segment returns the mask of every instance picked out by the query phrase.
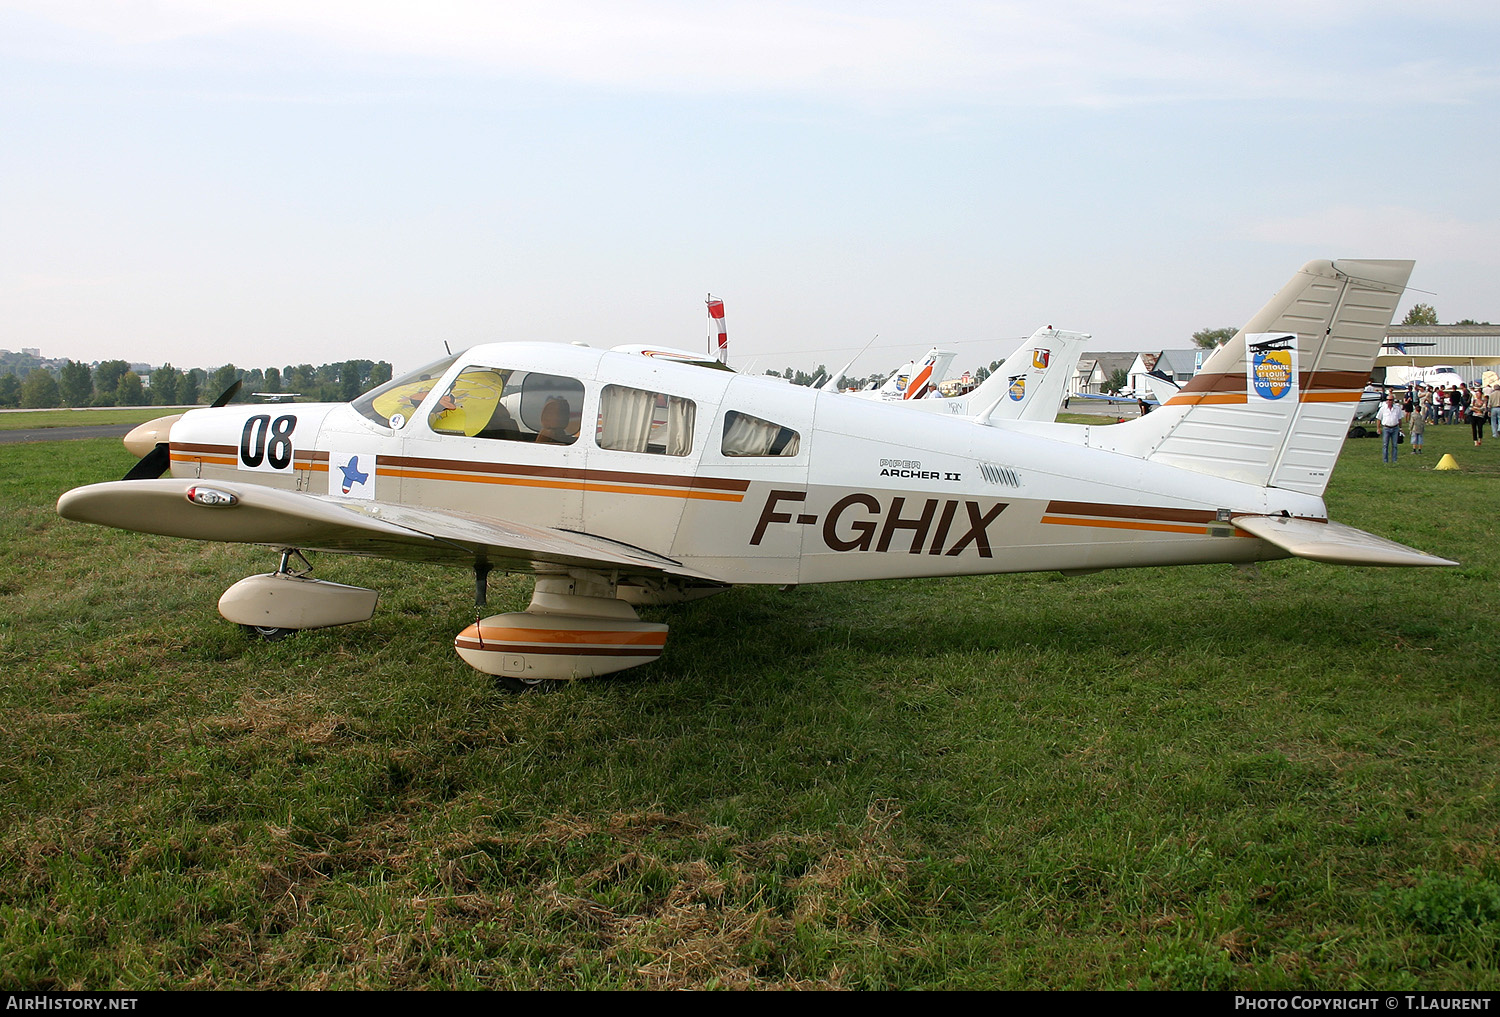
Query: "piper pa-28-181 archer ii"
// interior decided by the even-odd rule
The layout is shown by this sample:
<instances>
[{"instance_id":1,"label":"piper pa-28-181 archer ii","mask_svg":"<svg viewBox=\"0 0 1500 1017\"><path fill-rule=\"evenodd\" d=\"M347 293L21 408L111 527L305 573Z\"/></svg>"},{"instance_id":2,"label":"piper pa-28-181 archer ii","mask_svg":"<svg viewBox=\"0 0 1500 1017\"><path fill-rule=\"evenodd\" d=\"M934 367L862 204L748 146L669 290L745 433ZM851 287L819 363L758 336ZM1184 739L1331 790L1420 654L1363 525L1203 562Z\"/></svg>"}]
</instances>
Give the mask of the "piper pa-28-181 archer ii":
<instances>
[{"instance_id":1,"label":"piper pa-28-181 archer ii","mask_svg":"<svg viewBox=\"0 0 1500 1017\"><path fill-rule=\"evenodd\" d=\"M1352 415L1413 263L1347 260L1306 264L1168 403L1147 417L1106 426L926 413L656 357L560 344L483 344L377 388L349 404L208 407L141 427L150 444L132 479L69 490L57 505L66 518L170 536L265 545L282 553L278 571L236 582L219 601L225 618L269 633L367 620L378 593L307 577L288 564L309 549L472 568L480 605L491 569L535 574L535 590L527 610L483 618L456 637L461 657L511 688L617 671L661 656L668 626L640 621L632 605L672 603L744 584L790 585L855 580L1254 561L1292 556L1352 565L1453 565L1448 561L1329 520L1322 497Z\"/></svg>"}]
</instances>

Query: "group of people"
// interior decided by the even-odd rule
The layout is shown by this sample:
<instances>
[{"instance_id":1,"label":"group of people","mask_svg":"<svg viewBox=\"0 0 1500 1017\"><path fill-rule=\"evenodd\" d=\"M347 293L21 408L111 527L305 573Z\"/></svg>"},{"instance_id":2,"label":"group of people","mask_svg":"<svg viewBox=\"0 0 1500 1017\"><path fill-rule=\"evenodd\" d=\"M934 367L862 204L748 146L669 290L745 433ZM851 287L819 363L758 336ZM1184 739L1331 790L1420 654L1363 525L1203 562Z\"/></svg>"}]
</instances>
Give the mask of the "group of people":
<instances>
[{"instance_id":1,"label":"group of people","mask_svg":"<svg viewBox=\"0 0 1500 1017\"><path fill-rule=\"evenodd\" d=\"M1376 418L1381 428L1383 441L1382 461L1395 464L1402 423L1408 424L1412 454L1422 453L1423 435L1426 423L1470 423L1475 448L1481 445L1485 422L1489 421L1492 438L1500 438L1500 383L1484 390L1477 382L1472 389L1466 383L1444 389L1414 383L1403 390L1387 389L1385 400L1377 411Z\"/></svg>"}]
</instances>

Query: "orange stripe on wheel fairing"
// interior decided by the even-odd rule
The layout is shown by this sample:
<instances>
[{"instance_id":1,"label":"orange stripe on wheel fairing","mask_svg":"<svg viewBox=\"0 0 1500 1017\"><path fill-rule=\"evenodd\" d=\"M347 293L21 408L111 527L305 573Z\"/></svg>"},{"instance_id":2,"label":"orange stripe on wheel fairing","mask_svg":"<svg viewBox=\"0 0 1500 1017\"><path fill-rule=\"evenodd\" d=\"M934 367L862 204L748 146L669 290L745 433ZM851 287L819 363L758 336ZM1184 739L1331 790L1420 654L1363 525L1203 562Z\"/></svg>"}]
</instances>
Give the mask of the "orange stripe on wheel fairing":
<instances>
[{"instance_id":1,"label":"orange stripe on wheel fairing","mask_svg":"<svg viewBox=\"0 0 1500 1017\"><path fill-rule=\"evenodd\" d=\"M566 657L575 656L642 657L655 658L661 656L665 648L659 646L637 647L598 647L546 644L483 642L467 637L460 637L454 641L456 649L501 653Z\"/></svg>"},{"instance_id":2,"label":"orange stripe on wheel fairing","mask_svg":"<svg viewBox=\"0 0 1500 1017\"><path fill-rule=\"evenodd\" d=\"M560 630L517 628L480 628L478 637L487 642L517 642L522 641L545 644L579 644L664 646L667 633L662 631L649 631L645 632L598 630Z\"/></svg>"}]
</instances>

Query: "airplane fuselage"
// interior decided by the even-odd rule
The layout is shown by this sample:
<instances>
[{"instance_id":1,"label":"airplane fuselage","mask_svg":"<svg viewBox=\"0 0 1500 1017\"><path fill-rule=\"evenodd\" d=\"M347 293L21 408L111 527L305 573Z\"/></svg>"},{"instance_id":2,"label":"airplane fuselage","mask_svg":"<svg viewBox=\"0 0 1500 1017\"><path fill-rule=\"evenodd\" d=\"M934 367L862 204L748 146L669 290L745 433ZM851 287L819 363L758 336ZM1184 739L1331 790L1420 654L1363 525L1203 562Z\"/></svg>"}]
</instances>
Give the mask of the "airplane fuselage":
<instances>
[{"instance_id":1,"label":"airplane fuselage","mask_svg":"<svg viewBox=\"0 0 1500 1017\"><path fill-rule=\"evenodd\" d=\"M1224 479L1090 447L1078 429L985 425L683 364L573 346L516 343L472 347L388 414L394 403L229 407L189 412L170 431L171 473L176 477L248 482L340 499L433 507L607 538L669 558L729 584L795 584L846 580L1242 561L1284 557L1286 552L1229 524L1239 514L1327 518L1318 497ZM560 426L544 426L547 413L569 418Z\"/></svg>"}]
</instances>

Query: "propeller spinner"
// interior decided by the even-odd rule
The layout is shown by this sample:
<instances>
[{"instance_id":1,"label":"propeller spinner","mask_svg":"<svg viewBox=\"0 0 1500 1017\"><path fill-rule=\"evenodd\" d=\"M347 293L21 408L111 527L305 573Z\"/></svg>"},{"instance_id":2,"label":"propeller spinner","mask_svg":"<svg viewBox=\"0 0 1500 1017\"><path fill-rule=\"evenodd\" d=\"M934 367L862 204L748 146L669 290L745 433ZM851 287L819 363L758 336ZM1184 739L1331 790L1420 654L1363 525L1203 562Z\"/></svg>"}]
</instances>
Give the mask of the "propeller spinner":
<instances>
[{"instance_id":1,"label":"propeller spinner","mask_svg":"<svg viewBox=\"0 0 1500 1017\"><path fill-rule=\"evenodd\" d=\"M122 479L127 480L155 479L163 475L170 467L169 437L172 426L183 414L174 414L153 419L134 428L124 439L126 449L141 457ZM242 387L242 380L237 380L212 402L210 408L222 407L231 401Z\"/></svg>"}]
</instances>

